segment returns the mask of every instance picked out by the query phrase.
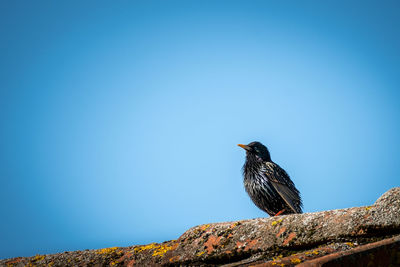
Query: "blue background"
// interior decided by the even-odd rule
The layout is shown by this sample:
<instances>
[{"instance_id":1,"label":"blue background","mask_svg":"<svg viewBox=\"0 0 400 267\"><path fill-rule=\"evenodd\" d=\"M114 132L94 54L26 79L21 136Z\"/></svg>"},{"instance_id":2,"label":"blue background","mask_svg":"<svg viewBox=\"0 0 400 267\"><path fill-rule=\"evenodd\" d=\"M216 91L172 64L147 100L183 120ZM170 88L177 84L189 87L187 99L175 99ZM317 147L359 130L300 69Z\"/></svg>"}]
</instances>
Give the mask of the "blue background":
<instances>
[{"instance_id":1,"label":"blue background","mask_svg":"<svg viewBox=\"0 0 400 267\"><path fill-rule=\"evenodd\" d=\"M175 239L190 227L201 224L268 216L255 207L244 191L241 172L246 153L235 144L259 140L269 147L272 158L289 173L302 194L305 212L310 212L372 204L386 190L399 185L399 147L400 22L398 1L322 1L246 1L19 1L3 0L0 4L0 206L0 258L115 246L126 246Z\"/></svg>"}]
</instances>

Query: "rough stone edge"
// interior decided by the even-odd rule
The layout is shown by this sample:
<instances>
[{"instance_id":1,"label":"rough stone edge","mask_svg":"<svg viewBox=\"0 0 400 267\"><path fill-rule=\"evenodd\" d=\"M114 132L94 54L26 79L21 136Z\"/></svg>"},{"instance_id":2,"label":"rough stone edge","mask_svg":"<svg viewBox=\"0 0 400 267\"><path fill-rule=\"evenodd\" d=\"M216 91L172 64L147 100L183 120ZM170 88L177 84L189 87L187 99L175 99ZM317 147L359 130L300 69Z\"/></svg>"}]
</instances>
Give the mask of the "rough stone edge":
<instances>
[{"instance_id":1,"label":"rough stone edge","mask_svg":"<svg viewBox=\"0 0 400 267\"><path fill-rule=\"evenodd\" d=\"M363 256L359 254L369 253L370 255L374 255L374 251L381 250L385 250L389 252L387 248L393 245L400 251L400 235L372 243L369 243L353 249L347 251L343 251L334 253L312 260L306 261L308 262L301 263L296 266L301 267L313 267L322 266L329 263L334 264L346 264L345 262L350 256L354 257L359 256ZM375 257L369 257L373 261ZM400 260L400 256L398 255L398 259L396 260ZM380 260L385 260L384 258ZM387 260L392 260L391 258Z\"/></svg>"},{"instance_id":2,"label":"rough stone edge","mask_svg":"<svg viewBox=\"0 0 400 267\"><path fill-rule=\"evenodd\" d=\"M388 220L381 222L384 230L395 228L397 232L400 228L400 220L396 220L396 216L400 216L396 208L400 202L399 193L400 188L392 188L382 195L372 206L351 208L340 210L336 210L313 213L312 214L323 216L325 214L338 215L361 211L366 215L376 213L384 212L385 216L389 215ZM165 249L172 246L174 247L182 237L197 229L204 227L208 225L202 225L193 227L184 233L179 239L158 244L154 243L148 245L123 248L116 248L121 251L123 251L126 255L136 248L142 253L141 248L152 245L158 248L158 252L151 250L147 251L150 255L161 252L163 253ZM230 222L211 224L207 226L211 229L220 227L225 228L233 224L240 223L246 224L259 223L272 223L278 221L273 217L271 218L263 218L239 221L237 222ZM32 258L37 257L33 256L34 257L19 257L17 258L0 260L0 265L9 262L14 259L19 259L25 262ZM302 214L298 215L289 215L279 217L281 218L290 218L287 223L291 223L296 216L310 216L311 214ZM39 255L41 257L52 258L64 253L57 253L59 254ZM290 249L297 244L288 243L287 246L284 246L285 249ZM190 263L190 261L179 261L175 264L181 264ZM76 254L77 256L81 255L80 251L75 251L68 254ZM135 265L135 262L139 264L141 262L136 262L136 257L129 262ZM369 220L370 226L376 225L376 222L374 220L370 221ZM95 253L100 250L91 250L87 253ZM138 255L144 260L145 255ZM361 233L355 233L355 238ZM394 210L398 213L390 213ZM146 261L147 263L156 262L150 261ZM381 231L380 236L384 236ZM105 250L109 250L107 249L101 249L100 251ZM167 256L168 252L164 255ZM368 222L367 224L364 226L368 226ZM107 262L103 262L104 265ZM251 250L250 257L252 252Z\"/></svg>"}]
</instances>

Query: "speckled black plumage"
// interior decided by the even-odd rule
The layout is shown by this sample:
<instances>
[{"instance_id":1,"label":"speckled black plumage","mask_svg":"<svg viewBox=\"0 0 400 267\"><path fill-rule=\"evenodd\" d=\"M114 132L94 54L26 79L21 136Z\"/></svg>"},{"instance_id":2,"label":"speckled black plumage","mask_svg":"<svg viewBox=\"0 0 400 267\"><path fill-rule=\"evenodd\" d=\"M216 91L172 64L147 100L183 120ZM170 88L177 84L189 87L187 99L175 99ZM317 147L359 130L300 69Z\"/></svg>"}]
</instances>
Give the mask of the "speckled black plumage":
<instances>
[{"instance_id":1,"label":"speckled black plumage","mask_svg":"<svg viewBox=\"0 0 400 267\"><path fill-rule=\"evenodd\" d=\"M267 213L271 216L276 215L279 211L281 214L302 213L302 202L299 191L297 189L287 173L278 165L272 161L268 149L262 144L258 142L253 142L247 145L238 145L246 150L246 161L243 167L244 183L245 189L248 194L256 206Z\"/></svg>"}]
</instances>

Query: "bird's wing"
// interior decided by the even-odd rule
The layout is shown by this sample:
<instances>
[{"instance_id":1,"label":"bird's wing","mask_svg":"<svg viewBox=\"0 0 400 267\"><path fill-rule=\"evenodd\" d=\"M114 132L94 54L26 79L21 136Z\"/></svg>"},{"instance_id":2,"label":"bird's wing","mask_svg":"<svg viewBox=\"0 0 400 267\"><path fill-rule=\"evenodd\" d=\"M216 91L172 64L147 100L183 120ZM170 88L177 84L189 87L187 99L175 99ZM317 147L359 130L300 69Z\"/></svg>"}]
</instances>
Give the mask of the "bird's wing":
<instances>
[{"instance_id":1,"label":"bird's wing","mask_svg":"<svg viewBox=\"0 0 400 267\"><path fill-rule=\"evenodd\" d=\"M295 188L288 175L284 170L277 165L273 163L276 166L268 166L272 163L267 163L267 168L266 172L272 175L269 175L269 180L275 189L290 208L294 213L300 212L296 208L301 201L299 197L297 189Z\"/></svg>"}]
</instances>

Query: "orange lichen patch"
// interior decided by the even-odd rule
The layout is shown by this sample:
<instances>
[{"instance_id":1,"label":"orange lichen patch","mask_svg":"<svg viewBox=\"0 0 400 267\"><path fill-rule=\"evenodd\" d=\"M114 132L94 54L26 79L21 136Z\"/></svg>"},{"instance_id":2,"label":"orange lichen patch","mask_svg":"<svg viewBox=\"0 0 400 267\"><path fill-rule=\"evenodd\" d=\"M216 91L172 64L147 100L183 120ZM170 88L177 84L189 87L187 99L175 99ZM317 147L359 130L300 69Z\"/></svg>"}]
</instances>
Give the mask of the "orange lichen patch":
<instances>
[{"instance_id":1,"label":"orange lichen patch","mask_svg":"<svg viewBox=\"0 0 400 267\"><path fill-rule=\"evenodd\" d=\"M20 262L23 258L21 257L17 257L19 258L16 258L12 260L8 261L8 263L16 263Z\"/></svg>"},{"instance_id":2,"label":"orange lichen patch","mask_svg":"<svg viewBox=\"0 0 400 267\"><path fill-rule=\"evenodd\" d=\"M9 266L13 266L20 262L22 259L21 257L14 259L9 261L6 263L7 267Z\"/></svg>"},{"instance_id":3,"label":"orange lichen patch","mask_svg":"<svg viewBox=\"0 0 400 267\"><path fill-rule=\"evenodd\" d=\"M236 247L239 249L245 246L246 242L242 242L238 241L236 243Z\"/></svg>"},{"instance_id":4,"label":"orange lichen patch","mask_svg":"<svg viewBox=\"0 0 400 267\"><path fill-rule=\"evenodd\" d=\"M365 230L364 229L360 229L357 233L359 235L364 235L365 234Z\"/></svg>"},{"instance_id":5,"label":"orange lichen patch","mask_svg":"<svg viewBox=\"0 0 400 267\"><path fill-rule=\"evenodd\" d=\"M354 247L354 244L351 242L346 242L345 244L351 247Z\"/></svg>"},{"instance_id":6,"label":"orange lichen patch","mask_svg":"<svg viewBox=\"0 0 400 267\"><path fill-rule=\"evenodd\" d=\"M236 247L239 249L244 249L242 250L247 251L251 249L258 243L258 239L250 240L252 239L248 239L244 242L237 241L236 243Z\"/></svg>"},{"instance_id":7,"label":"orange lichen patch","mask_svg":"<svg viewBox=\"0 0 400 267\"><path fill-rule=\"evenodd\" d=\"M288 237L283 241L283 245L286 245L296 237L296 233L295 232L291 232L293 233L290 233Z\"/></svg>"},{"instance_id":8,"label":"orange lichen patch","mask_svg":"<svg viewBox=\"0 0 400 267\"><path fill-rule=\"evenodd\" d=\"M170 262L175 262L179 260L180 258L180 256L174 256L170 258L169 261Z\"/></svg>"},{"instance_id":9,"label":"orange lichen patch","mask_svg":"<svg viewBox=\"0 0 400 267\"><path fill-rule=\"evenodd\" d=\"M214 247L218 246L220 241L222 237L223 236L218 237L213 235L212 234L204 244L206 247L206 249L209 255L214 249Z\"/></svg>"},{"instance_id":10,"label":"orange lichen patch","mask_svg":"<svg viewBox=\"0 0 400 267\"><path fill-rule=\"evenodd\" d=\"M127 267L134 267L136 263L135 259L132 260L127 263Z\"/></svg>"},{"instance_id":11,"label":"orange lichen patch","mask_svg":"<svg viewBox=\"0 0 400 267\"><path fill-rule=\"evenodd\" d=\"M277 239L279 236L282 236L280 235L286 231L286 227L282 227L278 232L276 235Z\"/></svg>"},{"instance_id":12,"label":"orange lichen patch","mask_svg":"<svg viewBox=\"0 0 400 267\"><path fill-rule=\"evenodd\" d=\"M368 213L364 215L363 218L366 219L370 218L371 217L371 213Z\"/></svg>"},{"instance_id":13,"label":"orange lichen patch","mask_svg":"<svg viewBox=\"0 0 400 267\"><path fill-rule=\"evenodd\" d=\"M122 257L121 257L116 260L116 263L120 263L126 261L124 260L129 260L133 255L133 251L125 253Z\"/></svg>"},{"instance_id":14,"label":"orange lichen patch","mask_svg":"<svg viewBox=\"0 0 400 267\"><path fill-rule=\"evenodd\" d=\"M233 253L229 250L225 251L225 254L229 254Z\"/></svg>"},{"instance_id":15,"label":"orange lichen patch","mask_svg":"<svg viewBox=\"0 0 400 267\"><path fill-rule=\"evenodd\" d=\"M114 252L119 248L117 247L110 247L112 248L107 248L101 249L95 252L98 254L109 254Z\"/></svg>"},{"instance_id":16,"label":"orange lichen patch","mask_svg":"<svg viewBox=\"0 0 400 267\"><path fill-rule=\"evenodd\" d=\"M291 258L291 263L296 264L298 264L302 262L302 260L298 258L293 258L292 260Z\"/></svg>"},{"instance_id":17,"label":"orange lichen patch","mask_svg":"<svg viewBox=\"0 0 400 267\"><path fill-rule=\"evenodd\" d=\"M175 243L172 245L172 249L174 250L179 246L179 242L175 241L177 240L173 240L171 241Z\"/></svg>"},{"instance_id":18,"label":"orange lichen patch","mask_svg":"<svg viewBox=\"0 0 400 267\"><path fill-rule=\"evenodd\" d=\"M248 241L244 250L245 251L247 251L254 247L258 242L258 240L256 239L254 240L248 240Z\"/></svg>"}]
</instances>

